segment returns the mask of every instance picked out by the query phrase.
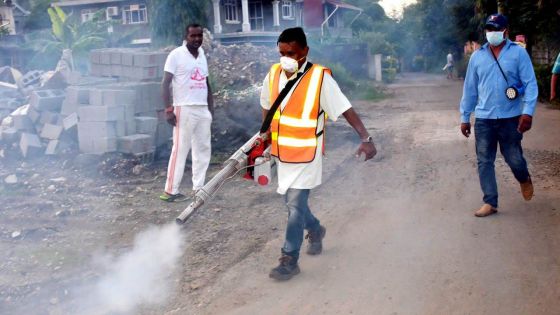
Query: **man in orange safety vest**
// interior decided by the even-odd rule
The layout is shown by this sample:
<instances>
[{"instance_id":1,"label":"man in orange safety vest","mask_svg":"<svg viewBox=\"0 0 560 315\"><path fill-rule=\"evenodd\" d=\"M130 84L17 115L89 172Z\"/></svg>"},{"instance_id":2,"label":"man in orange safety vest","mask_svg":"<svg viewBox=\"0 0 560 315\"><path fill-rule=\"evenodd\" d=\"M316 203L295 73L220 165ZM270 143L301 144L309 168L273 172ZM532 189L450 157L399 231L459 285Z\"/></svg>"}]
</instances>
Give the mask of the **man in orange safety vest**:
<instances>
[{"instance_id":1,"label":"man in orange safety vest","mask_svg":"<svg viewBox=\"0 0 560 315\"><path fill-rule=\"evenodd\" d=\"M323 131L327 116L334 121L342 114L359 135L361 143L356 153L358 157L363 153L366 160L373 158L377 152L371 137L357 114L331 75L330 69L317 64L311 64L307 59L309 49L304 31L300 27L285 29L280 35L277 42L278 49L281 56L280 63L273 65L264 80L260 101L263 111L263 120L271 138L271 155L276 159L278 174L278 193L283 194L289 212L284 245L281 250L280 264L270 272L269 277L279 280L287 280L300 272L298 264L299 253L303 240L304 229L308 231L307 237L308 241L307 254L316 255L322 253L322 241L327 230L312 213L308 205L309 191L321 184L323 144L324 138ZM268 129L267 121L271 123Z\"/></svg>"}]
</instances>

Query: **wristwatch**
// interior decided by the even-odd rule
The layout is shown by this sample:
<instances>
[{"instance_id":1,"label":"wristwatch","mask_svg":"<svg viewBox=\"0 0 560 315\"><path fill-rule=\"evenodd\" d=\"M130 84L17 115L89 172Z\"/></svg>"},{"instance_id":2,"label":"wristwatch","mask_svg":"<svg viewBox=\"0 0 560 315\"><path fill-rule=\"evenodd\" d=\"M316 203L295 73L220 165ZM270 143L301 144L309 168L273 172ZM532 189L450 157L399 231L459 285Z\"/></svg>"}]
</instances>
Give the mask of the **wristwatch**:
<instances>
[{"instance_id":1,"label":"wristwatch","mask_svg":"<svg viewBox=\"0 0 560 315\"><path fill-rule=\"evenodd\" d=\"M372 143L373 141L371 136L366 137L368 138L362 139L362 143Z\"/></svg>"}]
</instances>

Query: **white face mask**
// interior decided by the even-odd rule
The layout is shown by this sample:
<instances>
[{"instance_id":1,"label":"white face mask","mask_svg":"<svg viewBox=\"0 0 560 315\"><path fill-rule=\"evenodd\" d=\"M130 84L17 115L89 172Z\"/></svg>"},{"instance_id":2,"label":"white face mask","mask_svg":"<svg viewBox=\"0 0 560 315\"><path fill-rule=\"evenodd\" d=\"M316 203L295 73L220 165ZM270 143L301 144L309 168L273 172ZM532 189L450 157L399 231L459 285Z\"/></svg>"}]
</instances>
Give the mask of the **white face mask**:
<instances>
[{"instance_id":1,"label":"white face mask","mask_svg":"<svg viewBox=\"0 0 560 315\"><path fill-rule=\"evenodd\" d=\"M504 32L506 31L496 31L492 32L488 31L486 34L486 37L489 44L493 46L499 46L504 40Z\"/></svg>"},{"instance_id":2,"label":"white face mask","mask_svg":"<svg viewBox=\"0 0 560 315\"><path fill-rule=\"evenodd\" d=\"M297 60L287 57L283 56L280 58L280 62L282 69L288 73L293 73L297 72L299 67L298 62Z\"/></svg>"}]
</instances>

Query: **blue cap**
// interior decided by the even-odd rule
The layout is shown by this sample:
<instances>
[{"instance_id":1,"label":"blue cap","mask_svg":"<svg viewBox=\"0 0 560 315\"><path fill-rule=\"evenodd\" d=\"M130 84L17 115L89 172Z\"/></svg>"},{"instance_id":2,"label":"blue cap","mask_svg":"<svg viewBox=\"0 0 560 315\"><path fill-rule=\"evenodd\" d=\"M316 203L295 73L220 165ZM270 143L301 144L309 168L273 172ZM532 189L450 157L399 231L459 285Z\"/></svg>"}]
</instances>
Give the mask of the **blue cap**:
<instances>
[{"instance_id":1,"label":"blue cap","mask_svg":"<svg viewBox=\"0 0 560 315\"><path fill-rule=\"evenodd\" d=\"M491 14L487 19L485 25L485 29L489 27L492 27L498 29L503 29L507 27L508 23L506 16L505 16L501 14Z\"/></svg>"}]
</instances>

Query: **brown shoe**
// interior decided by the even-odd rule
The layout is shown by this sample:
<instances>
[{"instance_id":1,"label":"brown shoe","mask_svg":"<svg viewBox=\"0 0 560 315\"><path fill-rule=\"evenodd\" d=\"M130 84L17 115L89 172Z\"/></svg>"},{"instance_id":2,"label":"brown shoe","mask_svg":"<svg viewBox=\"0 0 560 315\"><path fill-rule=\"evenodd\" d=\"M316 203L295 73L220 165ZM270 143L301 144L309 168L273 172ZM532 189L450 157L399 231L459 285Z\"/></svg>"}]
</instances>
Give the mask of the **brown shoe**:
<instances>
[{"instance_id":1,"label":"brown shoe","mask_svg":"<svg viewBox=\"0 0 560 315\"><path fill-rule=\"evenodd\" d=\"M520 183L521 192L524 199L527 201L531 200L533 196L534 192L534 189L531 178L530 176L527 181L523 183Z\"/></svg>"},{"instance_id":2,"label":"brown shoe","mask_svg":"<svg viewBox=\"0 0 560 315\"><path fill-rule=\"evenodd\" d=\"M497 208L495 208L489 204L484 204L480 209L476 211L474 215L477 217L485 217L494 214L498 212Z\"/></svg>"}]
</instances>

